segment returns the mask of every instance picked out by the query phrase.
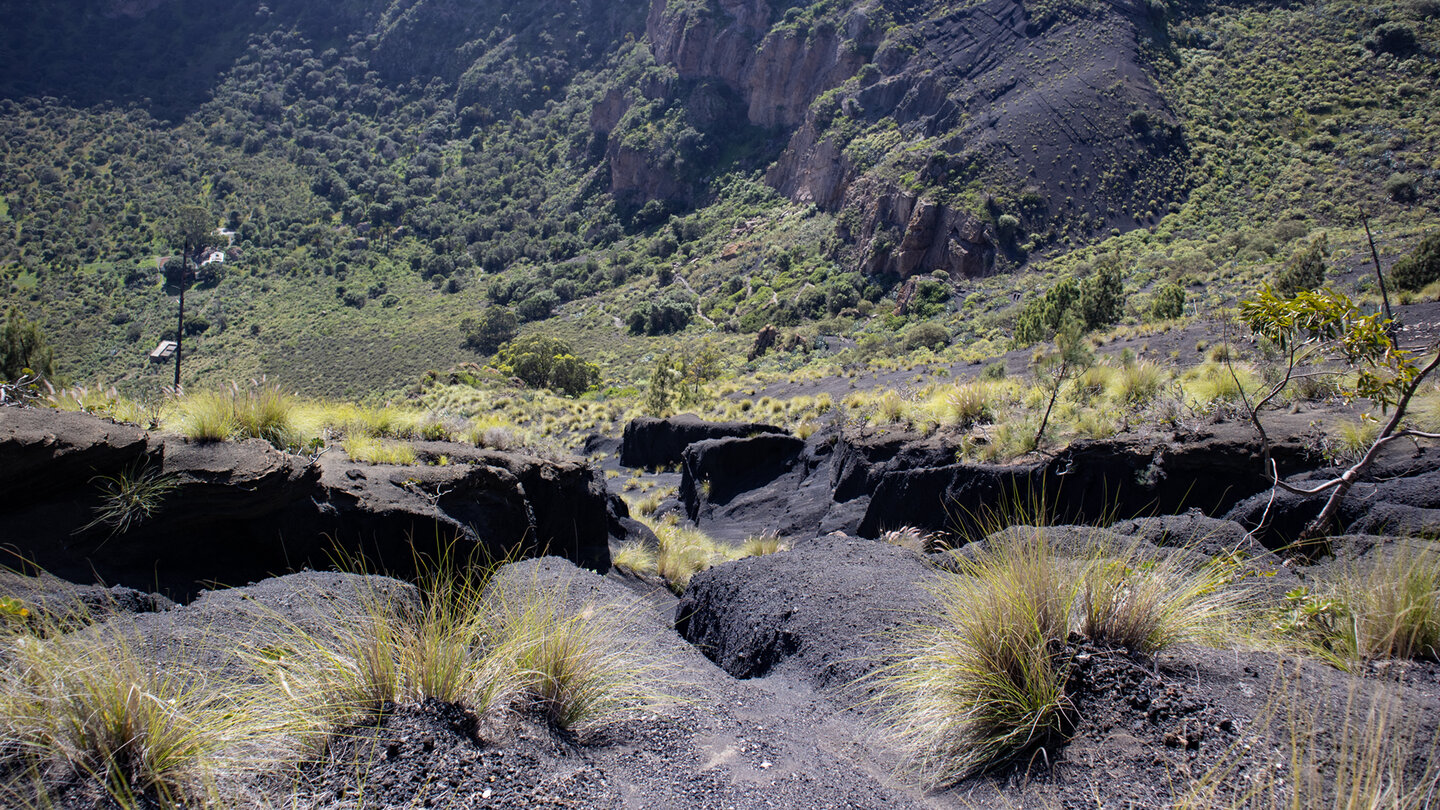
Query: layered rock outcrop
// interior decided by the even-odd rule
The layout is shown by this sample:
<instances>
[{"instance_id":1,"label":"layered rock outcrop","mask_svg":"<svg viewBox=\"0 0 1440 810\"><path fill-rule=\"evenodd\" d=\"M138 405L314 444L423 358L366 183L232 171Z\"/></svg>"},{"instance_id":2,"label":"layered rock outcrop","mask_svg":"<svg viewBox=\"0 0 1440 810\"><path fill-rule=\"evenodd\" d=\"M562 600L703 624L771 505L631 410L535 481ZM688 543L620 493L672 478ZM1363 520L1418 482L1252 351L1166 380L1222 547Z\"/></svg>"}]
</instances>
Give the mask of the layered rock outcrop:
<instances>
[{"instance_id":1,"label":"layered rock outcrop","mask_svg":"<svg viewBox=\"0 0 1440 810\"><path fill-rule=\"evenodd\" d=\"M692 414L680 414L669 418L638 417L630 421L625 427L620 449L620 464L630 467L663 467L680 463L687 447L696 442L731 437L744 437L759 434L784 434L784 429L762 423L728 422L713 422L702 420Z\"/></svg>"},{"instance_id":2,"label":"layered rock outcrop","mask_svg":"<svg viewBox=\"0 0 1440 810\"><path fill-rule=\"evenodd\" d=\"M0 503L0 545L20 559L73 581L117 583L146 590L161 589L183 598L208 582L241 583L308 566L327 566L343 559L407 577L423 557L446 553L458 560L551 552L598 571L609 568L609 533L623 533L623 508L607 495L601 474L578 459L552 459L444 443L418 443L421 458L447 457L445 465L371 465L352 462L337 451L314 459L283 453L258 440L230 443L198 443L109 423L91 416L44 409L0 408L0 457L8 495ZM133 497L136 482L146 478L164 484L148 495L149 509L133 512L127 527L96 520L116 508L115 486Z\"/></svg>"}]
</instances>

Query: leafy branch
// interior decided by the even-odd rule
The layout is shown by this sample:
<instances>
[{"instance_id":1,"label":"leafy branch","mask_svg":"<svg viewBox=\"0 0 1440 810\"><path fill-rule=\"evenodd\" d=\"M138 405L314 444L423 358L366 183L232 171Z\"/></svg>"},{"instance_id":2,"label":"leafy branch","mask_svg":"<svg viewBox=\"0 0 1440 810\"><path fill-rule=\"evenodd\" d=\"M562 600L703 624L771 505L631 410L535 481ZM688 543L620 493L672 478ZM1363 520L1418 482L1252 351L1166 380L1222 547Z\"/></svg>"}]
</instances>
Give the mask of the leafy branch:
<instances>
[{"instance_id":1,"label":"leafy branch","mask_svg":"<svg viewBox=\"0 0 1440 810\"><path fill-rule=\"evenodd\" d=\"M1331 528L1346 493L1361 479L1385 447L1401 438L1440 439L1440 435L1400 426L1407 410L1419 387L1440 364L1440 353L1421 366L1420 360L1434 348L1420 354L1399 347L1394 338L1393 321L1379 313L1363 314L1354 300L1334 290L1302 291L1287 298L1266 285L1250 300L1241 302L1239 317L1253 332L1280 347L1286 367L1281 377L1254 403L1241 391L1251 421L1260 433L1266 467L1275 488L1303 496L1329 494L1321 513L1303 530L1300 540L1312 540L1325 535ZM1365 453L1341 474L1312 487L1297 487L1281 479L1260 414L1294 379L1318 372L1304 372L1311 363L1325 359L1342 361L1358 373L1354 387L1342 392L1347 398L1368 398L1390 415Z\"/></svg>"}]
</instances>

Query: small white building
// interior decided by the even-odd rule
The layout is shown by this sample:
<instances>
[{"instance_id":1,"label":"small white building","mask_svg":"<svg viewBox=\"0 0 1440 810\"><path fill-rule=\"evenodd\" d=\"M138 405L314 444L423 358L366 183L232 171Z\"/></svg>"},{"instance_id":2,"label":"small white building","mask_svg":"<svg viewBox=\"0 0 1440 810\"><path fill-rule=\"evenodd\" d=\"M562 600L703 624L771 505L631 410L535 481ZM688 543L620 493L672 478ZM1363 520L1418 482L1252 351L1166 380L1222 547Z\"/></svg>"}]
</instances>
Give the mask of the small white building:
<instances>
[{"instance_id":1,"label":"small white building","mask_svg":"<svg viewBox=\"0 0 1440 810\"><path fill-rule=\"evenodd\" d=\"M156 348L149 353L149 358L152 363L161 363L166 362L174 356L178 347L177 341L164 340L159 343Z\"/></svg>"}]
</instances>

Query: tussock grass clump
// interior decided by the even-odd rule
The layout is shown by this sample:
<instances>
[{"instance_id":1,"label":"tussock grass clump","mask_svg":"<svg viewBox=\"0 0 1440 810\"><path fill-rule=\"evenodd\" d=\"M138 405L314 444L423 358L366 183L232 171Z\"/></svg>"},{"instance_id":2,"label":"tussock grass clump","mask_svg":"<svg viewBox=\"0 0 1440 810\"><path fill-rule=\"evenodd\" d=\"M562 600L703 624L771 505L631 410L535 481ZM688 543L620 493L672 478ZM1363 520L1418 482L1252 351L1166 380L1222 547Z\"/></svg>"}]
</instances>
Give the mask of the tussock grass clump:
<instances>
[{"instance_id":1,"label":"tussock grass clump","mask_svg":"<svg viewBox=\"0 0 1440 810\"><path fill-rule=\"evenodd\" d=\"M1365 658L1417 658L1440 659L1440 554L1432 549L1418 550L1400 547L1364 573L1353 571L1344 578L1341 588L1354 612L1357 651Z\"/></svg>"},{"instance_id":2,"label":"tussock grass clump","mask_svg":"<svg viewBox=\"0 0 1440 810\"><path fill-rule=\"evenodd\" d=\"M173 420L177 431L187 438L198 442L216 442L229 440L237 429L232 404L228 396L218 392L198 392L186 396L175 404L179 417Z\"/></svg>"},{"instance_id":3,"label":"tussock grass clump","mask_svg":"<svg viewBox=\"0 0 1440 810\"><path fill-rule=\"evenodd\" d=\"M1151 362L1142 360L1123 365L1109 380L1107 394L1113 401L1133 407L1143 407L1155 399L1170 381L1171 376L1163 367Z\"/></svg>"},{"instance_id":4,"label":"tussock grass clump","mask_svg":"<svg viewBox=\"0 0 1440 810\"><path fill-rule=\"evenodd\" d=\"M1113 385L1118 371L1110 366L1100 365L1093 365L1080 372L1068 386L1069 396L1075 401L1081 403L1090 403L1102 397Z\"/></svg>"},{"instance_id":5,"label":"tussock grass clump","mask_svg":"<svg viewBox=\"0 0 1440 810\"><path fill-rule=\"evenodd\" d=\"M515 449L526 444L528 440L507 421L500 417L490 416L488 417L476 417L458 434L460 439L477 447L503 451Z\"/></svg>"},{"instance_id":6,"label":"tussock grass clump","mask_svg":"<svg viewBox=\"0 0 1440 810\"><path fill-rule=\"evenodd\" d=\"M578 735L619 720L656 697L651 665L641 662L632 642L620 640L619 628L627 616L622 609L600 609L592 603L570 604L567 584L498 580L493 566L462 572L438 568L422 575L419 592L380 592L369 598L363 618L336 629L333 636L300 635L297 652L274 664L291 702L333 727L343 727L398 703L418 703L431 700L462 706L478 715L496 717L516 710L536 710L560 731Z\"/></svg>"},{"instance_id":7,"label":"tussock grass clump","mask_svg":"<svg viewBox=\"0 0 1440 810\"><path fill-rule=\"evenodd\" d=\"M919 553L925 553L930 550L932 539L930 534L919 528L912 526L904 526L881 533L879 539L884 542Z\"/></svg>"},{"instance_id":8,"label":"tussock grass clump","mask_svg":"<svg viewBox=\"0 0 1440 810\"><path fill-rule=\"evenodd\" d=\"M108 388L77 386L57 390L47 382L47 392L44 399L48 404L60 410L91 413L106 416L119 422L141 425L148 424L153 414L140 403L122 395L113 386Z\"/></svg>"},{"instance_id":9,"label":"tussock grass clump","mask_svg":"<svg viewBox=\"0 0 1440 810\"><path fill-rule=\"evenodd\" d=\"M1203 408L1241 402L1243 392L1255 392L1261 385L1260 379L1249 366L1238 362L1226 363L1211 359L1186 371L1180 378L1185 397L1194 407Z\"/></svg>"},{"instance_id":10,"label":"tussock grass clump","mask_svg":"<svg viewBox=\"0 0 1440 810\"><path fill-rule=\"evenodd\" d=\"M682 525L677 516L672 514L659 521L647 523L659 540L657 564L657 573L668 582L677 593L684 591L693 575L716 564L738 558L737 551L711 538L698 528Z\"/></svg>"},{"instance_id":11,"label":"tussock grass clump","mask_svg":"<svg viewBox=\"0 0 1440 810\"><path fill-rule=\"evenodd\" d=\"M1038 420L1030 417L1008 420L997 425L991 433L988 442L977 447L977 454L982 461L997 462L1014 459L1034 451L1038 447L1037 438Z\"/></svg>"},{"instance_id":12,"label":"tussock grass clump","mask_svg":"<svg viewBox=\"0 0 1440 810\"><path fill-rule=\"evenodd\" d=\"M1053 549L1040 530L1021 528L988 539L981 551L954 556L958 572L944 575L933 590L940 605L938 620L911 628L898 641L901 660L880 675L885 722L916 774L928 785L944 786L1062 739L1073 726L1075 709L1065 691L1071 664L1074 633L1095 644L1149 655L1176 643L1217 639L1239 609L1237 599L1225 590L1224 571L1188 565L1178 553L1154 560L1134 550L1115 556L1097 549L1079 557L1063 556Z\"/></svg>"},{"instance_id":13,"label":"tussock grass clump","mask_svg":"<svg viewBox=\"0 0 1440 810\"><path fill-rule=\"evenodd\" d=\"M642 515L636 517L656 534L659 544L653 551L633 543L621 549L613 561L616 565L638 573L659 575L677 593L683 593L694 574L718 564L752 556L761 556L787 550L789 546L775 532L749 536L740 546L729 546L710 537L698 528L682 524L677 515L670 514L659 520Z\"/></svg>"},{"instance_id":14,"label":"tussock grass clump","mask_svg":"<svg viewBox=\"0 0 1440 810\"><path fill-rule=\"evenodd\" d=\"M654 573L658 568L658 556L656 552L643 544L631 542L621 546L612 557L612 564L616 567L637 573Z\"/></svg>"},{"instance_id":15,"label":"tussock grass clump","mask_svg":"<svg viewBox=\"0 0 1440 810\"><path fill-rule=\"evenodd\" d=\"M246 387L235 384L217 391L203 391L183 395L170 404L170 421L181 434L195 441L224 441L257 438L263 439L279 450L299 444L301 434L296 421L297 399L278 386L259 382Z\"/></svg>"},{"instance_id":16,"label":"tussock grass clump","mask_svg":"<svg viewBox=\"0 0 1440 810\"><path fill-rule=\"evenodd\" d=\"M201 672L173 666L161 670L137 653L122 633L96 634L84 631L47 640L28 635L12 638L7 666L0 668L0 731L33 766L33 783L9 785L0 796L7 800L34 795L37 806L48 806L43 774L51 767L96 784L121 807L214 805L220 780L288 758L297 717L276 708L277 703L261 689L229 684L217 689Z\"/></svg>"},{"instance_id":17,"label":"tussock grass clump","mask_svg":"<svg viewBox=\"0 0 1440 810\"><path fill-rule=\"evenodd\" d=\"M1375 419L1346 420L1337 421L1326 433L1327 455L1337 463L1350 464L1359 461L1375 442L1381 430L1381 424Z\"/></svg>"},{"instance_id":18,"label":"tussock grass clump","mask_svg":"<svg viewBox=\"0 0 1440 810\"><path fill-rule=\"evenodd\" d=\"M664 501L674 494L674 489L670 487L661 487L650 490L645 495L626 501L632 513L641 517L649 517L654 515Z\"/></svg>"},{"instance_id":19,"label":"tussock grass clump","mask_svg":"<svg viewBox=\"0 0 1440 810\"><path fill-rule=\"evenodd\" d=\"M298 443L298 434L292 416L297 403L294 397L288 394L277 385L256 384L244 389L237 384L231 386L230 393L235 430L238 438L261 438L280 450Z\"/></svg>"},{"instance_id":20,"label":"tussock grass clump","mask_svg":"<svg viewBox=\"0 0 1440 810\"><path fill-rule=\"evenodd\" d=\"M934 625L917 627L900 641L907 659L884 674L884 692L890 702L885 717L896 741L910 754L910 765L926 785L946 785L1043 744L1066 731L1072 707L1064 692L1066 661L1057 652L1065 642L1075 590L1074 578L1044 543L1015 542L969 559L959 558L962 573L944 578L935 593L940 603L940 618Z\"/></svg>"},{"instance_id":21,"label":"tussock grass clump","mask_svg":"<svg viewBox=\"0 0 1440 810\"><path fill-rule=\"evenodd\" d=\"M906 401L899 393L888 389L873 401L874 413L870 420L872 424L894 424L902 421L906 412Z\"/></svg>"},{"instance_id":22,"label":"tussock grass clump","mask_svg":"<svg viewBox=\"0 0 1440 810\"><path fill-rule=\"evenodd\" d=\"M491 601L493 636L502 639L492 653L490 671L510 687L509 694L501 693L513 707L539 711L554 727L577 736L610 725L657 699L651 676L654 664L642 663L630 647L616 642L620 621L617 613L592 604L568 609L562 591L533 589L525 595Z\"/></svg>"},{"instance_id":23,"label":"tussock grass clump","mask_svg":"<svg viewBox=\"0 0 1440 810\"><path fill-rule=\"evenodd\" d=\"M739 547L738 554L739 558L758 556L763 556L780 552L789 549L779 534L773 531L748 536Z\"/></svg>"},{"instance_id":24,"label":"tussock grass clump","mask_svg":"<svg viewBox=\"0 0 1440 810\"><path fill-rule=\"evenodd\" d=\"M410 465L416 463L417 457L414 447L404 442L377 438L362 434L348 436L343 443L344 451L352 460L375 464Z\"/></svg>"},{"instance_id":25,"label":"tussock grass clump","mask_svg":"<svg viewBox=\"0 0 1440 810\"><path fill-rule=\"evenodd\" d=\"M955 424L963 428L993 422L996 416L997 393L998 385L992 381L981 380L955 386L946 394L946 400L951 410L950 416Z\"/></svg>"},{"instance_id":26,"label":"tussock grass clump","mask_svg":"<svg viewBox=\"0 0 1440 810\"><path fill-rule=\"evenodd\" d=\"M1185 561L1183 555L1172 554L1157 560L1146 559L1131 551L1117 558L1095 557L1084 571L1078 595L1078 631L1097 644L1121 647L1147 655L1179 643L1220 641L1239 611L1238 592L1227 588L1229 573L1220 565L1198 567Z\"/></svg>"},{"instance_id":27,"label":"tussock grass clump","mask_svg":"<svg viewBox=\"0 0 1440 810\"><path fill-rule=\"evenodd\" d=\"M1408 421L1414 428L1428 432L1440 432L1440 385L1429 385L1422 389L1412 401L1408 413Z\"/></svg>"},{"instance_id":28,"label":"tussock grass clump","mask_svg":"<svg viewBox=\"0 0 1440 810\"><path fill-rule=\"evenodd\" d=\"M1352 564L1327 583L1292 590L1274 626L1281 645L1292 644L1336 666L1346 669L1361 661L1389 658L1421 658L1440 661L1440 553L1432 547L1414 545L1401 541L1388 550L1372 552L1378 558L1366 565Z\"/></svg>"},{"instance_id":29,"label":"tussock grass clump","mask_svg":"<svg viewBox=\"0 0 1440 810\"><path fill-rule=\"evenodd\" d=\"M101 492L101 501L94 511L94 519L83 527L82 531L105 526L112 535L120 535L157 513L168 495L178 485L174 475L164 474L161 466L137 463L111 476L97 476L93 481Z\"/></svg>"},{"instance_id":30,"label":"tussock grass clump","mask_svg":"<svg viewBox=\"0 0 1440 810\"><path fill-rule=\"evenodd\" d=\"M1074 414L1071 423L1075 434L1086 439L1097 440L1108 438L1119 432L1120 424L1111 412L1097 408L1086 408Z\"/></svg>"}]
</instances>

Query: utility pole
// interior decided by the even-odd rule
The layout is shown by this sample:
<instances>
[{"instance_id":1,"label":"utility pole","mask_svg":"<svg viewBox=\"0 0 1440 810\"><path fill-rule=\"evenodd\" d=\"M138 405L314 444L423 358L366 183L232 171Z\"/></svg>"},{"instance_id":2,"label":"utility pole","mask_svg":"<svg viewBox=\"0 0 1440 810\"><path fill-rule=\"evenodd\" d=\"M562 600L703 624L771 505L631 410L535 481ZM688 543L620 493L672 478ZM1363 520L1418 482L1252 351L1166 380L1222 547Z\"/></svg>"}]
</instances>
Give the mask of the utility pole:
<instances>
[{"instance_id":1,"label":"utility pole","mask_svg":"<svg viewBox=\"0 0 1440 810\"><path fill-rule=\"evenodd\" d=\"M177 392L180 388L183 338L184 332L184 307L185 291L189 278L189 265L192 257L197 257L215 230L215 220L209 209L198 206L188 206L180 211L175 224L174 236L181 246L180 269L177 281L179 288L179 302L177 324L174 378L174 386Z\"/></svg>"},{"instance_id":2,"label":"utility pole","mask_svg":"<svg viewBox=\"0 0 1440 810\"><path fill-rule=\"evenodd\" d=\"M181 368L184 322L184 310L188 246L188 242L186 246L182 251L179 283L179 300L176 339L176 345L174 371L174 388L178 396L180 390Z\"/></svg>"}]
</instances>

